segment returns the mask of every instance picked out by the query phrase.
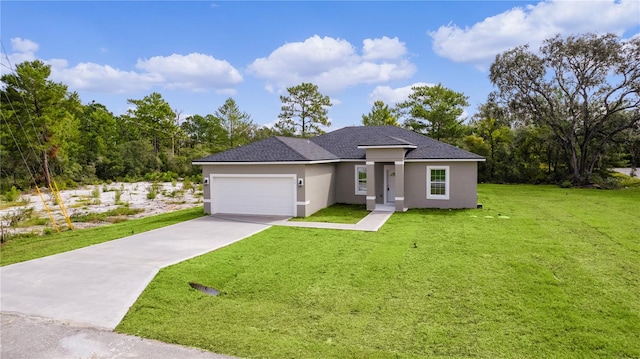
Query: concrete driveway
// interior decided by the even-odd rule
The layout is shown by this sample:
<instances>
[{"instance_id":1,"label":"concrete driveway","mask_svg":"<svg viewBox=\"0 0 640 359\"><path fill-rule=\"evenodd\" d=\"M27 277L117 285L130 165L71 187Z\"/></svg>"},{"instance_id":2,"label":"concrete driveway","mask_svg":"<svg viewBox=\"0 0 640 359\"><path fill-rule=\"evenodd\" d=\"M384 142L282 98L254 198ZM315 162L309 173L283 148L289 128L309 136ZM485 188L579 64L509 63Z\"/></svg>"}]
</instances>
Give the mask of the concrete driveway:
<instances>
[{"instance_id":1,"label":"concrete driveway","mask_svg":"<svg viewBox=\"0 0 640 359\"><path fill-rule=\"evenodd\" d=\"M197 219L112 241L60 254L7 266L0 268L1 288L0 308L4 312L14 312L26 315L48 318L78 325L109 329L114 329L161 267L165 267L228 245L268 228L268 224L227 221L210 217Z\"/></svg>"},{"instance_id":2,"label":"concrete driveway","mask_svg":"<svg viewBox=\"0 0 640 359\"><path fill-rule=\"evenodd\" d=\"M0 357L15 359L110 359L155 358L206 359L237 359L237 358L213 353L198 349L165 343L154 340L116 333L89 327L80 327L44 318L27 317L17 314L2 313L0 325L1 336L0 347Z\"/></svg>"}]
</instances>

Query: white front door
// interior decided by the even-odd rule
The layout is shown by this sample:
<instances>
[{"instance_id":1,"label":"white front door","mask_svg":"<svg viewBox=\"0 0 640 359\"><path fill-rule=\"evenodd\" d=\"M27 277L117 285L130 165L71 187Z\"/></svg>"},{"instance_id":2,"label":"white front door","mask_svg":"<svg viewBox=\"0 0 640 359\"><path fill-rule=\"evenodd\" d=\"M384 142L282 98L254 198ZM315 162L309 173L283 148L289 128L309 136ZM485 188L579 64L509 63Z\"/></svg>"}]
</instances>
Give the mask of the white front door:
<instances>
[{"instance_id":1,"label":"white front door","mask_svg":"<svg viewBox=\"0 0 640 359\"><path fill-rule=\"evenodd\" d=\"M395 169L395 165L384 165L384 171L385 175L384 177L385 195L384 199L386 204L391 204L395 203L395 174L396 176Z\"/></svg>"}]
</instances>

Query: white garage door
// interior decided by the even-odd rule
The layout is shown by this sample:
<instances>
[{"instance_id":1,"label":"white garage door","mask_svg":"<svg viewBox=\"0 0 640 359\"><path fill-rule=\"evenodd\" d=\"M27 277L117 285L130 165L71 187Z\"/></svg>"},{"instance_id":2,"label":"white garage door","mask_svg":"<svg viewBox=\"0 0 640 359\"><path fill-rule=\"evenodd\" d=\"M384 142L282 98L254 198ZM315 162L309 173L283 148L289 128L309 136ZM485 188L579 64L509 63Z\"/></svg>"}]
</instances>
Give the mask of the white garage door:
<instances>
[{"instance_id":1,"label":"white garage door","mask_svg":"<svg viewBox=\"0 0 640 359\"><path fill-rule=\"evenodd\" d=\"M295 175L252 176L213 176L211 181L211 199L212 213L246 214L261 215L278 215L295 216Z\"/></svg>"}]
</instances>

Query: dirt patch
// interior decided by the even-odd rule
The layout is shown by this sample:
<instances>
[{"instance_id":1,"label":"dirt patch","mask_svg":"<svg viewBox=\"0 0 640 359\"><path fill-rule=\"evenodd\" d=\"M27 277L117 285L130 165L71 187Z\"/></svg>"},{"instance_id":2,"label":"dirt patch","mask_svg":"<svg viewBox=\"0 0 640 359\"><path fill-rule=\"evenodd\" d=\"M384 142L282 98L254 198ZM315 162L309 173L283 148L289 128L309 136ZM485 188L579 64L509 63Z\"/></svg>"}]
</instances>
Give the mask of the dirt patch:
<instances>
[{"instance_id":1,"label":"dirt patch","mask_svg":"<svg viewBox=\"0 0 640 359\"><path fill-rule=\"evenodd\" d=\"M157 183L147 182L126 183L120 182L114 182L109 184L91 185L69 190L61 191L62 200L75 228L87 228L100 226L128 219L145 217L192 207L201 206L203 201L202 190L195 184L176 182ZM53 228L45 208L46 204L60 228L67 228L67 224L61 210L48 189L41 189L45 204L35 190L29 194L24 194L9 207L3 202L4 209L0 209L0 220L5 230L12 233L42 231L48 228Z\"/></svg>"}]
</instances>

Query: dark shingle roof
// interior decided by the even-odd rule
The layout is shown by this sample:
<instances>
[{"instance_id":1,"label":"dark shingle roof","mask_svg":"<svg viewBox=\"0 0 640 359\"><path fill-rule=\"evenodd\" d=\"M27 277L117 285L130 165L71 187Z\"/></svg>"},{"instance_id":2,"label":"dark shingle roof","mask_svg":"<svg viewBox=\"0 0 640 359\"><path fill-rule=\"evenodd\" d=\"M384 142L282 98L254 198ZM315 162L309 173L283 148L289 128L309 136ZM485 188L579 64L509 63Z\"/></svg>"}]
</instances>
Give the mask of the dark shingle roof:
<instances>
[{"instance_id":1,"label":"dark shingle roof","mask_svg":"<svg viewBox=\"0 0 640 359\"><path fill-rule=\"evenodd\" d=\"M292 138L275 136L246 145L218 153L197 160L194 162L276 162L329 160L338 159L335 155L314 143L306 139Z\"/></svg>"},{"instance_id":2,"label":"dark shingle roof","mask_svg":"<svg viewBox=\"0 0 640 359\"><path fill-rule=\"evenodd\" d=\"M358 145L401 145L402 143L415 145L416 149L410 149L405 159L483 159L483 157L414 132L395 126L358 126L356 127L347 127L310 139L322 147L330 149L332 153L343 159L365 159L365 149L357 149ZM382 143L386 141L390 143Z\"/></svg>"},{"instance_id":3,"label":"dark shingle roof","mask_svg":"<svg viewBox=\"0 0 640 359\"><path fill-rule=\"evenodd\" d=\"M410 147L415 147L415 144L397 137L383 135L381 134L373 134L373 136L368 138L364 143L359 143L358 146L396 146L403 147L401 146Z\"/></svg>"},{"instance_id":4,"label":"dark shingle roof","mask_svg":"<svg viewBox=\"0 0 640 359\"><path fill-rule=\"evenodd\" d=\"M326 149L321 147L308 139L304 139L284 137L275 137L286 145L307 159L312 161L317 160L321 160L338 159L340 158L330 152Z\"/></svg>"},{"instance_id":5,"label":"dark shingle roof","mask_svg":"<svg viewBox=\"0 0 640 359\"><path fill-rule=\"evenodd\" d=\"M212 155L195 161L196 162L274 162L313 161L347 159L365 159L366 154L365 149L357 146L398 146L408 148L406 159L460 159L479 160L483 157L422 135L396 126L358 126L356 127L347 127L321 135L311 139L305 139L282 137L273 137Z\"/></svg>"}]
</instances>

